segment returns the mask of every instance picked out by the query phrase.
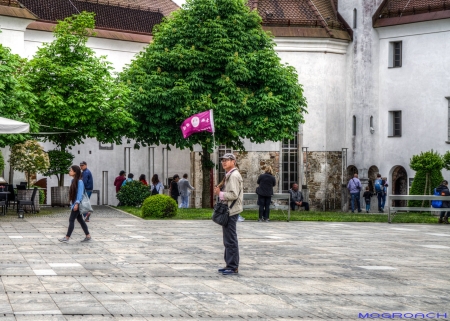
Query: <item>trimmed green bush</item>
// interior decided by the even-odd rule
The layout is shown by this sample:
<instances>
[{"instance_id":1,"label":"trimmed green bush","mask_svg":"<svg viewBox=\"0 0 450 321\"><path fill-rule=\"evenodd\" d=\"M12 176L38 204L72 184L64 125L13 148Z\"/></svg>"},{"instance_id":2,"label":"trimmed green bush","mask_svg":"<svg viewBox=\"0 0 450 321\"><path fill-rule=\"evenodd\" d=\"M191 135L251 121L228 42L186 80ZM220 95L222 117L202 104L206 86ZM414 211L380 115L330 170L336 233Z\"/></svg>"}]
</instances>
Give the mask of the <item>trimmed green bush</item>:
<instances>
[{"instance_id":1,"label":"trimmed green bush","mask_svg":"<svg viewBox=\"0 0 450 321\"><path fill-rule=\"evenodd\" d=\"M177 204L174 199L169 196L162 194L158 194L149 197L145 200L142 206L142 217L164 218L173 217L177 214Z\"/></svg>"},{"instance_id":2,"label":"trimmed green bush","mask_svg":"<svg viewBox=\"0 0 450 321\"><path fill-rule=\"evenodd\" d=\"M139 181L134 181L130 182L127 182L126 185L122 186L117 196L118 199L123 206L141 206L145 199L151 195L150 191L148 186L146 186Z\"/></svg>"},{"instance_id":3,"label":"trimmed green bush","mask_svg":"<svg viewBox=\"0 0 450 321\"><path fill-rule=\"evenodd\" d=\"M410 195L424 195L425 186L426 180L426 171L418 171L415 176L410 191ZM434 188L438 187L443 179L442 175L441 170L433 170L430 174L430 178L429 187L425 192L426 195L433 195ZM422 207L422 201L418 200L408 201L408 206L413 207ZM427 207L430 206L430 201L425 201L423 205Z\"/></svg>"}]
</instances>

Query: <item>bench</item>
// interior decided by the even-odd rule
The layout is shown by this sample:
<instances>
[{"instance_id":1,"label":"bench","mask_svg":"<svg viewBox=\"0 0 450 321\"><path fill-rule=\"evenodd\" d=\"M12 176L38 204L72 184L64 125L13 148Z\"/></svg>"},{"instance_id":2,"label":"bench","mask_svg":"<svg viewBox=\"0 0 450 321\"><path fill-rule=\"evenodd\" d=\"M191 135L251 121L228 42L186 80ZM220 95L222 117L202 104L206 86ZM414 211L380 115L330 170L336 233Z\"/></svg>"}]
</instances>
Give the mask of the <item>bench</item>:
<instances>
[{"instance_id":1,"label":"bench","mask_svg":"<svg viewBox=\"0 0 450 321\"><path fill-rule=\"evenodd\" d=\"M450 201L450 196L445 196L423 195L389 195L389 202L397 200L407 200L405 201L414 200L418 200L422 201L423 200L428 201L435 200ZM391 212L392 214L392 219L398 211L409 211L430 212L439 212L447 210L444 208L422 207L404 207L388 206L388 223L391 223ZM448 210L450 211L450 207Z\"/></svg>"},{"instance_id":2,"label":"bench","mask_svg":"<svg viewBox=\"0 0 450 321\"><path fill-rule=\"evenodd\" d=\"M277 193L273 195L272 196L271 201L278 200L282 200L287 201L286 205L271 204L270 207L271 210L282 210L282 211L286 218L285 210L286 211L287 209L287 221L291 220L290 219L290 213L291 209L289 205L290 201L290 194L288 193ZM255 193L244 193L243 196L244 196L243 200L246 201L255 201L255 203L256 203L258 199L258 195ZM255 204L246 204L247 205L243 205L243 209L259 209L259 205Z\"/></svg>"}]
</instances>

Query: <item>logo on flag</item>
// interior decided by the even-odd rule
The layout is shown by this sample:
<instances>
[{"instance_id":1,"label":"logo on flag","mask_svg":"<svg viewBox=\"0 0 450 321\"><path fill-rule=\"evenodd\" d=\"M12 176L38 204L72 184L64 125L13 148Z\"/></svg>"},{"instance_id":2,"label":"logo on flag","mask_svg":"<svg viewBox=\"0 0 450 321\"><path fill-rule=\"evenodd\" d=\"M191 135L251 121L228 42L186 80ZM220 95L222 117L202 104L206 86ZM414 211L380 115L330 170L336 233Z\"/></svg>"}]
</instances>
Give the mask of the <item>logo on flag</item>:
<instances>
[{"instance_id":1,"label":"logo on flag","mask_svg":"<svg viewBox=\"0 0 450 321\"><path fill-rule=\"evenodd\" d=\"M184 138L186 138L195 133L206 131L214 134L214 129L213 110L209 110L204 112L193 115L185 120L180 127Z\"/></svg>"}]
</instances>

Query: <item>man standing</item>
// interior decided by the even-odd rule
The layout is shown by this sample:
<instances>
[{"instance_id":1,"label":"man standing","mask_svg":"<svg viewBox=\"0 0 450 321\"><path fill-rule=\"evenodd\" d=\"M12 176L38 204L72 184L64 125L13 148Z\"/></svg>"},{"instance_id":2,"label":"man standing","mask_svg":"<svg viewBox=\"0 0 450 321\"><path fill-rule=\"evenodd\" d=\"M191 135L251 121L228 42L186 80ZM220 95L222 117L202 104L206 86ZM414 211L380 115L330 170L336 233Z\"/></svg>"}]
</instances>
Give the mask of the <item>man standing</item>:
<instances>
[{"instance_id":1,"label":"man standing","mask_svg":"<svg viewBox=\"0 0 450 321\"><path fill-rule=\"evenodd\" d=\"M178 206L178 198L180 195L178 183L179 179L180 179L178 174L175 174L171 182L169 191L170 195L175 201L177 204Z\"/></svg>"},{"instance_id":2,"label":"man standing","mask_svg":"<svg viewBox=\"0 0 450 321\"><path fill-rule=\"evenodd\" d=\"M187 178L188 178L188 174L186 172L178 183L179 190L181 198L181 203L180 208L189 208L189 203L190 191L195 189L190 184L190 183Z\"/></svg>"},{"instance_id":3,"label":"man standing","mask_svg":"<svg viewBox=\"0 0 450 321\"><path fill-rule=\"evenodd\" d=\"M114 185L116 189L116 195L119 192L123 182L124 181L126 180L126 172L122 170L121 170L118 177L117 175L116 179L115 177ZM120 206L120 200L119 203L117 206Z\"/></svg>"},{"instance_id":4,"label":"man standing","mask_svg":"<svg viewBox=\"0 0 450 321\"><path fill-rule=\"evenodd\" d=\"M348 183L347 187L351 195L351 205L352 213L354 213L355 209L355 201L356 201L359 214L362 210L361 211L360 200L360 193L362 188L362 184L358 178L358 174L356 173L355 173L353 178L350 179Z\"/></svg>"},{"instance_id":5,"label":"man standing","mask_svg":"<svg viewBox=\"0 0 450 321\"><path fill-rule=\"evenodd\" d=\"M87 194L89 198L90 198L93 191L93 179L91 171L87 168L87 164L84 160L80 163L80 167L82 171L82 178L85 188ZM82 214L85 218L85 222L89 222L89 218L91 214L91 212L86 212L88 213L82 213Z\"/></svg>"},{"instance_id":6,"label":"man standing","mask_svg":"<svg viewBox=\"0 0 450 321\"><path fill-rule=\"evenodd\" d=\"M303 201L303 197L302 193L299 189L299 185L296 183L292 183L292 187L289 191L290 195L290 205L292 210L295 210L295 206L304 207L306 211L309 211L309 203Z\"/></svg>"}]
</instances>

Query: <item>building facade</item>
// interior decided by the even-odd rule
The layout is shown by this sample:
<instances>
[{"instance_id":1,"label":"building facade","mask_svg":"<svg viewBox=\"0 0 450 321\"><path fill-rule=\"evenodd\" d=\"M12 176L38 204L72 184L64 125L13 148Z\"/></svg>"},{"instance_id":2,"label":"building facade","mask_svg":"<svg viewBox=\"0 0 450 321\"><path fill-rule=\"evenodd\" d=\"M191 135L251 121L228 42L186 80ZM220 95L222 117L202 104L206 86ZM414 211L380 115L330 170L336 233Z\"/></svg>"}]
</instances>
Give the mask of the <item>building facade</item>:
<instances>
[{"instance_id":1,"label":"building facade","mask_svg":"<svg viewBox=\"0 0 450 321\"><path fill-rule=\"evenodd\" d=\"M387 177L390 184L390 193L407 194L415 173L409 167L409 159L415 154L432 149L444 154L450 147L450 79L448 51L450 32L450 2L433 0L304 0L250 0L248 5L263 17L263 27L275 36L276 50L283 61L296 68L308 102L308 111L295 139L290 141L259 144L245 142L246 152L231 151L237 153L245 183L245 192L255 192L257 177L267 164L275 169L278 184L277 192L286 192L293 182L299 182L307 194L310 202L316 209L337 210L346 208L347 202L344 185L354 172L358 172L364 184L372 187L377 173ZM179 7L169 0L149 0L71 1L39 0L0 0L0 43L11 48L14 53L30 58L41 44L52 40L51 30L57 20L76 13L76 9L96 11L97 15L97 36L90 39L88 43L99 55L105 55L118 72L151 41L151 27ZM120 170L146 175L159 174L166 184L173 174L189 173L196 188L192 204L201 205L201 171L199 151L189 152L157 146L134 149L132 144L102 146L94 140L87 140L84 144L73 148L76 163L84 159L93 173L103 204L117 204L112 183ZM221 145L213 156L216 161L220 155L231 150ZM56 186L56 178L48 180L48 186ZM15 173L13 181L21 181L20 173ZM215 173L216 181L220 180L220 170ZM449 173L444 171L444 177L450 179ZM46 149L52 149L50 145L44 144Z\"/></svg>"}]
</instances>

